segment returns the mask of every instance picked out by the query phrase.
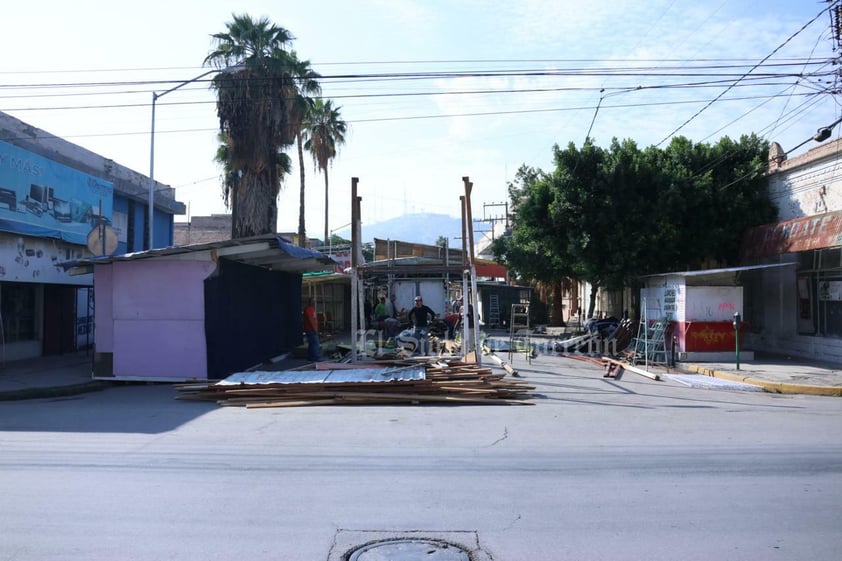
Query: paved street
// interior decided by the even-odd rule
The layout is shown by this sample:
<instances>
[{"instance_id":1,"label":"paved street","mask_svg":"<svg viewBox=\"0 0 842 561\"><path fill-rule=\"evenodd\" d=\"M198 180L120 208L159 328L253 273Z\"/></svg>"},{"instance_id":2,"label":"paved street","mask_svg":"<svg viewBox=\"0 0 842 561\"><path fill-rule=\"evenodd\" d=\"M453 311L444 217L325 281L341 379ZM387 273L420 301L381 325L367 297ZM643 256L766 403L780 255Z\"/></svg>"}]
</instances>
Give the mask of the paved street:
<instances>
[{"instance_id":1,"label":"paved street","mask_svg":"<svg viewBox=\"0 0 842 561\"><path fill-rule=\"evenodd\" d=\"M498 561L541 560L837 560L842 554L842 399L830 397L695 388L670 380L659 382L627 372L621 380L604 379L600 368L570 359L541 355L530 364L518 357L515 366L537 389L534 407L462 406L356 406L250 410L174 400L176 393L167 385L129 385L71 397L1 403L0 411L0 559L160 560L165 559L339 560L353 546L389 536L436 536L473 550L475 558Z\"/></svg>"}]
</instances>

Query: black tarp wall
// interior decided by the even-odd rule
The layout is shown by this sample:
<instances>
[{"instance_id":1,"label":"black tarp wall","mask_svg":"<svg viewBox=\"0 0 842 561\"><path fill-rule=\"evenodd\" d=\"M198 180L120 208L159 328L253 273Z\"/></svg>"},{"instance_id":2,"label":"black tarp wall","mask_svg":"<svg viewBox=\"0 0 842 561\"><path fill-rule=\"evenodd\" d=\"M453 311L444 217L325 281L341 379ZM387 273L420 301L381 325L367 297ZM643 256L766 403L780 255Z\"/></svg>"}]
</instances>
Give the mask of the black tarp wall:
<instances>
[{"instance_id":1,"label":"black tarp wall","mask_svg":"<svg viewBox=\"0 0 842 561\"><path fill-rule=\"evenodd\" d=\"M220 379L290 350L302 344L301 301L301 274L273 271L220 258L217 273L204 281L205 325L209 379Z\"/></svg>"}]
</instances>

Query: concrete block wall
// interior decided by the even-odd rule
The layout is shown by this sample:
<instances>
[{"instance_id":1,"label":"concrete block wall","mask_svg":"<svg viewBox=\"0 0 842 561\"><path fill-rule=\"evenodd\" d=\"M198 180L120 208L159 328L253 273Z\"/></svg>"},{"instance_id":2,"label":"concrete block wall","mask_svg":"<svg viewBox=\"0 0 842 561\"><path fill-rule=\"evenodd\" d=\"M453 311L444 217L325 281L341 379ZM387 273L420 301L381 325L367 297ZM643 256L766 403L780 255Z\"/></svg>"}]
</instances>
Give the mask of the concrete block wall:
<instances>
[{"instance_id":1,"label":"concrete block wall","mask_svg":"<svg viewBox=\"0 0 842 561\"><path fill-rule=\"evenodd\" d=\"M209 216L193 216L190 222L178 222L174 223L174 245L182 245L222 241L231 239L232 223L232 218L230 214L216 214Z\"/></svg>"}]
</instances>

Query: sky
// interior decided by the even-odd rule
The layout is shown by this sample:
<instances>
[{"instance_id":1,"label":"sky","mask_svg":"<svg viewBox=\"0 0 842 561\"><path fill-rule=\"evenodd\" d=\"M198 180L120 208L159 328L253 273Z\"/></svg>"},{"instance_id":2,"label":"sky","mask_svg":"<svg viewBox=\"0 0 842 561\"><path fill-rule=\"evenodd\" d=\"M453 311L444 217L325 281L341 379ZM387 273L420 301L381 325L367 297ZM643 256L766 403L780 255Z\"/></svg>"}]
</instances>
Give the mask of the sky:
<instances>
[{"instance_id":1,"label":"sky","mask_svg":"<svg viewBox=\"0 0 842 561\"><path fill-rule=\"evenodd\" d=\"M175 220L225 212L215 156L218 126L213 95L204 80L190 81L208 70L201 64L214 45L211 34L224 32L234 13L267 18L296 36L291 47L322 76L323 96L334 101L348 125L346 140L329 170L328 229L349 238L351 177L357 177L363 224L373 224L410 213L423 212L461 216L459 196L465 194L462 177L470 177L473 218L490 220L503 216L509 183L521 165L552 171L553 146L582 145L587 137L606 148L613 138L634 140L640 147L667 145L674 134L707 143L754 132L797 154L817 145L808 139L841 116L834 95L834 67L828 62L837 55L827 2L812 0L769 0L761 7L753 0L522 0L511 2L468 0L323 0L318 2L190 0L141 2L33 0L5 9L0 68L0 110L148 176L149 172L152 94L189 82L159 98L156 105L154 179L172 187L189 212ZM307 234L321 239L325 228L325 186L310 157L305 155ZM300 189L297 156L293 153L294 168L279 196L279 232L297 232ZM460 232L441 232L456 239Z\"/></svg>"}]
</instances>

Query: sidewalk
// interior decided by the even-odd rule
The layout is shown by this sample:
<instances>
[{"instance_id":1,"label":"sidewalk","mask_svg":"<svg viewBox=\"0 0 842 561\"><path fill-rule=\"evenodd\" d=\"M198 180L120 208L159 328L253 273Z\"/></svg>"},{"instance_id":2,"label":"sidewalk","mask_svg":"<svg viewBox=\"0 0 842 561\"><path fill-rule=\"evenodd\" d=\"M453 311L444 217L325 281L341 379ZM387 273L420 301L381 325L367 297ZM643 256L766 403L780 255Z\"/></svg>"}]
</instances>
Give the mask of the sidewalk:
<instances>
[{"instance_id":1,"label":"sidewalk","mask_svg":"<svg viewBox=\"0 0 842 561\"><path fill-rule=\"evenodd\" d=\"M738 371L735 363L677 363L681 371L756 385L768 392L832 396L842 397L842 365L829 364L789 358L768 356L742 362ZM7 400L45 398L70 395L109 388L112 382L93 380L91 372L92 352L82 352L0 363L0 401ZM672 374L681 374L671 369Z\"/></svg>"},{"instance_id":2,"label":"sidewalk","mask_svg":"<svg viewBox=\"0 0 842 561\"><path fill-rule=\"evenodd\" d=\"M0 401L11 400L56 397L76 394L108 388L110 383L92 380L92 352L80 352L12 361L0 363Z\"/></svg>"},{"instance_id":3,"label":"sidewalk","mask_svg":"<svg viewBox=\"0 0 842 561\"><path fill-rule=\"evenodd\" d=\"M842 396L842 365L814 362L796 358L780 357L760 357L756 356L754 360L741 362L738 370L735 362L727 363L678 363L678 367L691 372L759 386L768 392L777 393Z\"/></svg>"}]
</instances>

